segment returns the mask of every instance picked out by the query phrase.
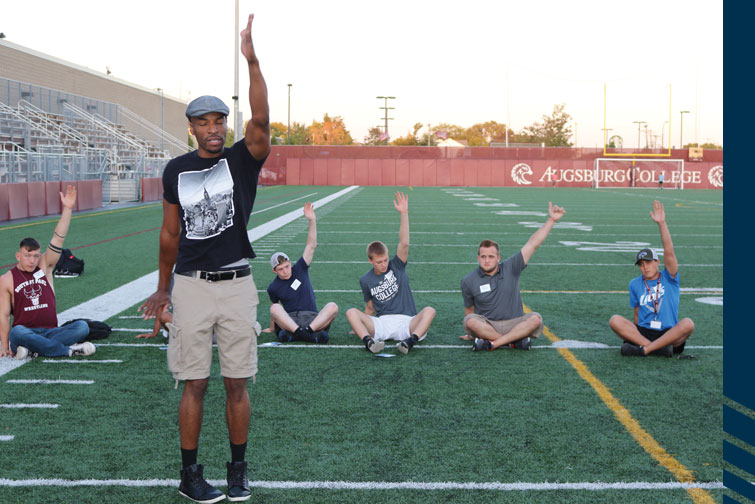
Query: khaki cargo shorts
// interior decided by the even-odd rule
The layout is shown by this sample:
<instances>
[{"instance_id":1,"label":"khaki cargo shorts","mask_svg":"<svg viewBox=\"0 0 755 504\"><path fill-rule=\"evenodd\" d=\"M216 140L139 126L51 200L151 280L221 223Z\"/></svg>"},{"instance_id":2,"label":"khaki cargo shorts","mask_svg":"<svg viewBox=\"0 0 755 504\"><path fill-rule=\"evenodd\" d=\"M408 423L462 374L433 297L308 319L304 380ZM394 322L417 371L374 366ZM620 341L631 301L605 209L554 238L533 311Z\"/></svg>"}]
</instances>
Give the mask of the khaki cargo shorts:
<instances>
[{"instance_id":1,"label":"khaki cargo shorts","mask_svg":"<svg viewBox=\"0 0 755 504\"><path fill-rule=\"evenodd\" d=\"M212 344L214 333L217 341L221 375L228 378L252 378L258 370L256 317L259 299L252 275L234 279L210 282L201 279L174 274L174 284L172 292L173 323L169 324L169 341L167 353L168 366L175 380L192 380L209 378L213 353Z\"/></svg>"}]
</instances>

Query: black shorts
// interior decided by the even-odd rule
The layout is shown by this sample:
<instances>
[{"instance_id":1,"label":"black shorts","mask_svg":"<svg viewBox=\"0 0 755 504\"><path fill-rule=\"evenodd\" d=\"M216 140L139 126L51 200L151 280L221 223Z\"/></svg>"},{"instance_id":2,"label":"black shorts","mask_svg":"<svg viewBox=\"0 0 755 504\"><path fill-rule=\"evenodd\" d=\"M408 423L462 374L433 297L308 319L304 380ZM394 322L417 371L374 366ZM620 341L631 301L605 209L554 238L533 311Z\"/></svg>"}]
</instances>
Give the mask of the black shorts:
<instances>
[{"instance_id":1,"label":"black shorts","mask_svg":"<svg viewBox=\"0 0 755 504\"><path fill-rule=\"evenodd\" d=\"M671 328L669 328L662 330L656 330L648 328L638 325L636 325L639 332L650 341L654 341L659 338ZM682 353L686 342L685 342L680 345L673 347L673 353L676 354Z\"/></svg>"},{"instance_id":2,"label":"black shorts","mask_svg":"<svg viewBox=\"0 0 755 504\"><path fill-rule=\"evenodd\" d=\"M312 322L318 314L318 312L308 311L296 311L292 312L287 312L288 314L295 323L300 326L306 326ZM275 333L279 334L282 328L275 323ZM326 331L330 329L330 324L327 326L321 329Z\"/></svg>"}]
</instances>

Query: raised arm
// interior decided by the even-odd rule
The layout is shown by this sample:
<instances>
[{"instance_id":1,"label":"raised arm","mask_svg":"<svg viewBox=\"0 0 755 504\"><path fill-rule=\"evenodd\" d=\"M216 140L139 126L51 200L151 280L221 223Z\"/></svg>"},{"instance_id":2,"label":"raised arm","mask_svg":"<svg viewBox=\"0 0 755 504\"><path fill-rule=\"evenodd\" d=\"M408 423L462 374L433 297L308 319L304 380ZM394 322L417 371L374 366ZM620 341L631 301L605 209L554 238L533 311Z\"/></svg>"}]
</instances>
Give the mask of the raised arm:
<instances>
[{"instance_id":1,"label":"raised arm","mask_svg":"<svg viewBox=\"0 0 755 504\"><path fill-rule=\"evenodd\" d=\"M40 268L45 271L49 278L52 271L58 261L62 251L63 244L69 228L72 214L72 210L76 201L77 191L75 186L67 185L65 195L61 191L60 195L62 210L61 216L55 228L54 233L44 254L40 262Z\"/></svg>"},{"instance_id":2,"label":"raised arm","mask_svg":"<svg viewBox=\"0 0 755 504\"><path fill-rule=\"evenodd\" d=\"M526 244L522 247L521 251L525 264L528 263L534 252L545 240L556 222L565 214L565 210L562 208L549 202L549 216L545 223L532 235Z\"/></svg>"},{"instance_id":3,"label":"raised arm","mask_svg":"<svg viewBox=\"0 0 755 504\"><path fill-rule=\"evenodd\" d=\"M252 41L251 31L254 15L250 13L247 26L241 33L241 51L248 63L250 83L249 96L252 116L247 125L245 133L245 142L248 149L254 158L259 160L264 158L270 152L270 128L268 94L266 85Z\"/></svg>"},{"instance_id":4,"label":"raised arm","mask_svg":"<svg viewBox=\"0 0 755 504\"><path fill-rule=\"evenodd\" d=\"M309 226L306 245L302 256L307 265L311 264L315 250L317 246L317 240L316 217L313 206L311 202L307 202L304 206L303 212L309 222Z\"/></svg>"},{"instance_id":5,"label":"raised arm","mask_svg":"<svg viewBox=\"0 0 755 504\"><path fill-rule=\"evenodd\" d=\"M408 197L402 192L397 192L395 195L396 198L393 202L394 206L400 213L399 243L397 249L397 256L405 263L407 263L410 240L408 206Z\"/></svg>"},{"instance_id":6,"label":"raised arm","mask_svg":"<svg viewBox=\"0 0 755 504\"><path fill-rule=\"evenodd\" d=\"M159 273L157 290L139 307L138 311L143 313L145 319L159 315L159 308L167 306L170 302L170 286L171 276L176 260L180 235L180 217L178 205L169 203L163 199L163 220L159 240L160 244L159 251Z\"/></svg>"},{"instance_id":7,"label":"raised arm","mask_svg":"<svg viewBox=\"0 0 755 504\"><path fill-rule=\"evenodd\" d=\"M653 209L650 213L652 220L658 224L659 229L664 252L663 259L665 268L672 277L676 276L678 269L678 264L669 230L665 218L665 212L664 205L657 200L653 201Z\"/></svg>"}]
</instances>

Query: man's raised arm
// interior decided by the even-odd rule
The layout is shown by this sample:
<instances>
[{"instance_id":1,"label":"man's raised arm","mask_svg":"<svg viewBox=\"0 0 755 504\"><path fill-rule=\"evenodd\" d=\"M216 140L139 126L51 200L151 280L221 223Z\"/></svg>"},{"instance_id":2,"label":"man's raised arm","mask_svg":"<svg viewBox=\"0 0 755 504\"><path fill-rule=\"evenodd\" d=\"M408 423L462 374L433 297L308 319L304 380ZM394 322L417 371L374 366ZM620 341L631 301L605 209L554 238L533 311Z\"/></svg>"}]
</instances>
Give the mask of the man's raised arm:
<instances>
[{"instance_id":1,"label":"man's raised arm","mask_svg":"<svg viewBox=\"0 0 755 504\"><path fill-rule=\"evenodd\" d=\"M241 33L241 50L248 63L250 82L249 95L252 117L248 122L245 133L245 144L254 158L260 160L267 156L270 150L270 126L268 96L267 88L252 41L251 31L254 15L250 13L247 26Z\"/></svg>"},{"instance_id":2,"label":"man's raised arm","mask_svg":"<svg viewBox=\"0 0 755 504\"><path fill-rule=\"evenodd\" d=\"M400 212L399 243L397 249L397 255L405 264L408 259L408 254L410 239L408 209L408 197L402 192L397 192L395 195L396 198L393 203L396 210Z\"/></svg>"},{"instance_id":3,"label":"man's raised arm","mask_svg":"<svg viewBox=\"0 0 755 504\"><path fill-rule=\"evenodd\" d=\"M665 212L664 205L657 200L653 201L653 209L650 213L652 220L658 224L659 229L664 252L663 258L665 267L671 276L675 277L678 270L678 264L669 230L665 218Z\"/></svg>"},{"instance_id":4,"label":"man's raised arm","mask_svg":"<svg viewBox=\"0 0 755 504\"><path fill-rule=\"evenodd\" d=\"M67 185L65 194L60 193L60 197L62 209L61 216L55 228L54 233L44 254L40 266L46 273L50 273L57 263L61 254L64 241L68 231L72 215L72 210L76 201L77 191L75 186Z\"/></svg>"},{"instance_id":5,"label":"man's raised arm","mask_svg":"<svg viewBox=\"0 0 755 504\"><path fill-rule=\"evenodd\" d=\"M308 266L311 264L315 250L317 246L317 238L316 217L313 206L311 202L307 202L304 206L303 212L309 223L307 240L304 251L302 256Z\"/></svg>"},{"instance_id":6,"label":"man's raised arm","mask_svg":"<svg viewBox=\"0 0 755 504\"><path fill-rule=\"evenodd\" d=\"M549 202L549 217L545 223L532 235L526 244L522 247L521 251L525 264L528 263L534 252L545 240L555 224L565 213L564 209Z\"/></svg>"}]
</instances>

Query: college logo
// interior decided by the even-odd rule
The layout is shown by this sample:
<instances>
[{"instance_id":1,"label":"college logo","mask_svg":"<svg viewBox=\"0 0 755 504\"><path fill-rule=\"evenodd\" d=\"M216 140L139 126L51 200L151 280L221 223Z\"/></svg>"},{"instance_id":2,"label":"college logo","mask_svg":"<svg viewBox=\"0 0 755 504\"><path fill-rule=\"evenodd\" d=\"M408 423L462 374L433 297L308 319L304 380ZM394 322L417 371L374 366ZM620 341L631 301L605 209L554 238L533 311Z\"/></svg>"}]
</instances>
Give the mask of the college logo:
<instances>
[{"instance_id":1,"label":"college logo","mask_svg":"<svg viewBox=\"0 0 755 504\"><path fill-rule=\"evenodd\" d=\"M532 175L533 173L531 167L524 163L519 163L514 166L511 171L511 177L517 184L522 185L529 185L533 183L526 179L524 175Z\"/></svg>"},{"instance_id":2,"label":"college logo","mask_svg":"<svg viewBox=\"0 0 755 504\"><path fill-rule=\"evenodd\" d=\"M718 165L711 168L708 173L708 179L710 184L714 187L718 188L723 186L723 165Z\"/></svg>"}]
</instances>

